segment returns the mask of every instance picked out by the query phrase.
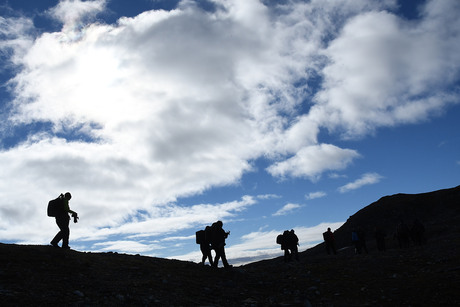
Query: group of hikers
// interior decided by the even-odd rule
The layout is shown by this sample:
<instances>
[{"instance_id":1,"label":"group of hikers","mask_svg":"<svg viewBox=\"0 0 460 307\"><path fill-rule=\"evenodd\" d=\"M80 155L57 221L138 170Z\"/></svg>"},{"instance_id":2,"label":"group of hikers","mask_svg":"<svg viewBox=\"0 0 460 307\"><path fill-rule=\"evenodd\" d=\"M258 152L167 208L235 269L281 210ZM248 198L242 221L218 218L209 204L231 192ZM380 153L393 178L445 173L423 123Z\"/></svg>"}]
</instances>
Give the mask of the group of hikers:
<instances>
[{"instance_id":1,"label":"group of hikers","mask_svg":"<svg viewBox=\"0 0 460 307\"><path fill-rule=\"evenodd\" d=\"M217 267L220 259L225 268L231 268L227 260L225 252L225 241L231 232L223 230L223 221L217 221L210 226L206 226L204 230L200 230L196 232L196 243L200 245L202 256L201 264L204 265L207 258L212 267ZM48 216L55 218L59 231L51 241L50 245L59 249L59 243L62 239L62 249L70 249L69 244L70 229L69 224L71 219L69 215L70 213L75 223L78 223L78 213L70 209L69 202L72 197L69 191L50 201L48 205ZM398 242L400 248L407 248L410 244L411 239L416 247L425 244L425 227L417 218L411 227L407 226L402 220L398 223L394 237ZM293 260L299 261L299 256L298 252L299 240L293 229L286 230L276 238L276 243L281 245L281 250L284 250L284 261L289 262ZM351 241L354 247L355 254L368 253L366 242L366 234L362 227L352 228L351 237ZM337 254L334 235L329 227L326 232L323 233L323 237L327 254ZM374 234L378 251L385 251L386 247L385 243L386 233L381 227L375 227ZM211 250L215 250L215 258L212 257Z\"/></svg>"},{"instance_id":2,"label":"group of hikers","mask_svg":"<svg viewBox=\"0 0 460 307\"><path fill-rule=\"evenodd\" d=\"M289 262L293 260L299 261L299 257L298 250L299 240L293 229L289 230L285 230L282 234L278 235L276 239L276 243L281 245L281 250L284 250L284 262Z\"/></svg>"},{"instance_id":3,"label":"group of hikers","mask_svg":"<svg viewBox=\"0 0 460 307\"><path fill-rule=\"evenodd\" d=\"M210 226L206 226L204 230L200 230L196 232L196 243L200 245L200 249L202 253L202 259L201 264L204 265L207 258L212 267L217 267L220 259L225 269L233 267L228 263L225 252L225 241L231 231L226 232L223 228L223 221L217 221ZM214 260L212 256L211 250L215 250L215 255Z\"/></svg>"},{"instance_id":4,"label":"group of hikers","mask_svg":"<svg viewBox=\"0 0 460 307\"><path fill-rule=\"evenodd\" d=\"M231 232L223 229L223 221L217 221L203 230L196 232L196 241L200 246L201 251L203 255L201 263L204 264L207 258L212 266L216 268L220 259L226 269L233 267L228 263L225 252L225 240ZM70 209L69 202L72 197L70 192L66 192L65 194L61 194L55 199L49 201L47 209L48 216L55 218L56 223L59 228L59 231L51 241L50 245L56 248L70 249L69 242L70 230L69 225L71 218L69 214L71 215L75 224L79 220L78 213ZM214 250L216 255L213 260L211 250ZM60 248L59 244L62 239L62 244Z\"/></svg>"},{"instance_id":5,"label":"group of hikers","mask_svg":"<svg viewBox=\"0 0 460 307\"><path fill-rule=\"evenodd\" d=\"M410 228L402 219L398 224L396 230L395 236L398 242L399 248L406 248L410 246L411 239L415 246L421 246L425 243L426 239L425 234L425 226L421 223L419 219L415 219L413 224Z\"/></svg>"},{"instance_id":6,"label":"group of hikers","mask_svg":"<svg viewBox=\"0 0 460 307\"><path fill-rule=\"evenodd\" d=\"M415 247L424 245L426 241L424 225L417 219L415 219L413 225L410 227L401 220L397 225L394 237L398 242L399 248L406 248L410 246L410 241L412 241ZM366 241L366 233L362 227L352 228L351 235L351 241L354 248L354 254L360 254L363 252L368 253ZM377 250L382 252L386 250L386 239L387 235L385 231L382 227L374 227L374 237L376 242ZM323 233L323 237L327 254L337 254L334 236L330 228L325 232Z\"/></svg>"},{"instance_id":7,"label":"group of hikers","mask_svg":"<svg viewBox=\"0 0 460 307\"><path fill-rule=\"evenodd\" d=\"M228 263L225 252L225 240L231 232L223 229L223 221L217 221L203 230L196 232L196 241L200 246L201 251L203 255L201 264L204 264L207 258L212 266L216 268L220 259L226 269L233 267ZM72 197L70 192L66 192L65 194L61 194L55 199L49 201L47 209L48 216L55 218L56 223L59 228L59 231L51 241L50 245L56 248L70 249L69 242L70 230L69 225L71 218L69 214L71 215L75 224L79 220L78 213L70 209L69 202ZM216 254L214 260L210 250L214 250ZM62 245L60 248L59 243L62 239Z\"/></svg>"}]
</instances>

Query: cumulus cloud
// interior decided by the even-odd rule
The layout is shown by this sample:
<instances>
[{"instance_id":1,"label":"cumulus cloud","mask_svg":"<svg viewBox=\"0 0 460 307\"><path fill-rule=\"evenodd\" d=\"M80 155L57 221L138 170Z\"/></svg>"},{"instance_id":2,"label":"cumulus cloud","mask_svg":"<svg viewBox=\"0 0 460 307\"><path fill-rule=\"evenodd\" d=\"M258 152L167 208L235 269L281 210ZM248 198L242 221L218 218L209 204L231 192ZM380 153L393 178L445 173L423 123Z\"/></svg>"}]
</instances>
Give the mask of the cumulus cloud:
<instances>
[{"instance_id":1,"label":"cumulus cloud","mask_svg":"<svg viewBox=\"0 0 460 307\"><path fill-rule=\"evenodd\" d=\"M325 197L328 194L322 191L318 191L316 192L312 192L306 195L305 196L306 199L309 200Z\"/></svg>"},{"instance_id":2,"label":"cumulus cloud","mask_svg":"<svg viewBox=\"0 0 460 307\"><path fill-rule=\"evenodd\" d=\"M86 22L91 20L100 12L104 9L106 4L106 0L81 1L77 0L61 0L55 7L51 8L48 12L51 16L63 23L63 32L72 31L78 30L78 26L82 26Z\"/></svg>"},{"instance_id":3,"label":"cumulus cloud","mask_svg":"<svg viewBox=\"0 0 460 307\"><path fill-rule=\"evenodd\" d=\"M359 157L359 155L355 150L347 149L343 149L330 144L321 144L302 148L294 156L286 160L274 164L267 169L270 174L281 177L289 176L298 177L307 177L315 181L321 174L327 170L341 170L346 168L353 160L355 158Z\"/></svg>"},{"instance_id":4,"label":"cumulus cloud","mask_svg":"<svg viewBox=\"0 0 460 307\"><path fill-rule=\"evenodd\" d=\"M348 192L352 190L358 189L366 185L369 185L378 183L383 177L380 175L376 173L367 173L362 175L362 177L339 188L339 191L342 193Z\"/></svg>"},{"instance_id":5,"label":"cumulus cloud","mask_svg":"<svg viewBox=\"0 0 460 307\"><path fill-rule=\"evenodd\" d=\"M279 216L286 215L291 213L296 209L300 208L302 206L298 204L289 203L283 206L283 207L273 214L273 216Z\"/></svg>"},{"instance_id":6,"label":"cumulus cloud","mask_svg":"<svg viewBox=\"0 0 460 307\"><path fill-rule=\"evenodd\" d=\"M455 1L429 1L423 12L424 18L416 21L406 21L386 11L373 11L355 16L348 21L337 38L330 43L324 52L330 61L323 71L324 77L323 90L316 94L317 103L313 108L311 114L323 121L330 130L340 129L345 137L355 137L370 133L380 126L389 126L423 120L450 103L458 103L455 93L449 90L459 77L460 57L458 51L460 47L458 29L460 22L457 17L459 6Z\"/></svg>"}]
</instances>

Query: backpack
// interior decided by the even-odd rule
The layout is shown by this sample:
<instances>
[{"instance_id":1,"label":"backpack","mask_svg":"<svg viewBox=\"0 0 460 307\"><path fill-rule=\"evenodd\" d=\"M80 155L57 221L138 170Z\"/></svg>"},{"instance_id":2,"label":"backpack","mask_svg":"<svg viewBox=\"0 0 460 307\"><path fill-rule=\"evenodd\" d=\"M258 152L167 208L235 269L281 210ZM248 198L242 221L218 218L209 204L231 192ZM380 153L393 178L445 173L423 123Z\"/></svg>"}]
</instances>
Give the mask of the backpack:
<instances>
[{"instance_id":1,"label":"backpack","mask_svg":"<svg viewBox=\"0 0 460 307\"><path fill-rule=\"evenodd\" d=\"M57 198L49 201L47 209L47 215L50 217L56 217L63 214L64 212L64 202L63 204L64 195L62 194Z\"/></svg>"},{"instance_id":2,"label":"backpack","mask_svg":"<svg viewBox=\"0 0 460 307\"><path fill-rule=\"evenodd\" d=\"M205 242L205 230L200 230L196 232L196 244L204 244Z\"/></svg>"},{"instance_id":3,"label":"backpack","mask_svg":"<svg viewBox=\"0 0 460 307\"><path fill-rule=\"evenodd\" d=\"M206 243L212 243L215 239L215 228L213 223L213 226L206 226L205 231L204 229L205 235L205 239L204 239Z\"/></svg>"},{"instance_id":4,"label":"backpack","mask_svg":"<svg viewBox=\"0 0 460 307\"><path fill-rule=\"evenodd\" d=\"M283 234L279 234L276 239L276 243L279 244L284 244L284 238Z\"/></svg>"}]
</instances>

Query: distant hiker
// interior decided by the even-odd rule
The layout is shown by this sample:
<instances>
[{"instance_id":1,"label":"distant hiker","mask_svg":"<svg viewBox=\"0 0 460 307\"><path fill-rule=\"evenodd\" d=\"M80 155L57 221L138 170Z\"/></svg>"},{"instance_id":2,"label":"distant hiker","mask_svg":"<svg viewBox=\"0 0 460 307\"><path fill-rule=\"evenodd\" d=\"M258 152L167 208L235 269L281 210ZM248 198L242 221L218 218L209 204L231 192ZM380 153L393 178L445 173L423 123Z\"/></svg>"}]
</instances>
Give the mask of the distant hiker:
<instances>
[{"instance_id":1,"label":"distant hiker","mask_svg":"<svg viewBox=\"0 0 460 307\"><path fill-rule=\"evenodd\" d=\"M69 244L69 240L70 232L69 223L70 219L69 214L70 212L76 224L77 223L78 217L77 212L71 210L69 206L69 202L72 196L68 191L65 195L62 194L57 198L49 202L48 209L48 215L54 217L58 226L60 230L53 239L50 243L53 247L59 247L58 243L62 240L62 249L70 249Z\"/></svg>"},{"instance_id":2,"label":"distant hiker","mask_svg":"<svg viewBox=\"0 0 460 307\"><path fill-rule=\"evenodd\" d=\"M207 258L211 266L213 266L213 261L211 252L210 241L210 237L209 235L211 227L210 226L206 226L205 230L200 230L196 232L196 243L200 245L200 249L202 253L202 259L201 264L204 265Z\"/></svg>"},{"instance_id":3,"label":"distant hiker","mask_svg":"<svg viewBox=\"0 0 460 307\"><path fill-rule=\"evenodd\" d=\"M323 238L325 243L327 254L331 254L331 252L335 255L336 255L335 242L334 236L331 230L331 228L328 228L326 232L323 233Z\"/></svg>"},{"instance_id":4,"label":"distant hiker","mask_svg":"<svg viewBox=\"0 0 460 307\"><path fill-rule=\"evenodd\" d=\"M421 246L424 244L425 244L426 239L425 236L425 228L423 224L417 219L415 219L414 223L410 230L412 239L415 245L417 246Z\"/></svg>"},{"instance_id":5,"label":"distant hiker","mask_svg":"<svg viewBox=\"0 0 460 307\"><path fill-rule=\"evenodd\" d=\"M284 262L291 262L293 256L297 261L299 261L298 248L297 249L298 243L298 238L294 231L295 230L288 231L290 230L286 230L283 232L284 233L277 236L276 243L281 245L281 250L285 251L284 252Z\"/></svg>"},{"instance_id":6,"label":"distant hiker","mask_svg":"<svg viewBox=\"0 0 460 307\"><path fill-rule=\"evenodd\" d=\"M284 252L284 262L289 262L291 258L290 251L289 251L287 239L289 235L289 231L287 230L286 230L282 233L284 234L279 234L276 239L276 243L281 245L281 250L285 251Z\"/></svg>"},{"instance_id":7,"label":"distant hiker","mask_svg":"<svg viewBox=\"0 0 460 307\"><path fill-rule=\"evenodd\" d=\"M385 240L386 234L384 230L380 227L375 227L374 236L375 237L378 251L386 251L386 247Z\"/></svg>"},{"instance_id":8,"label":"distant hiker","mask_svg":"<svg viewBox=\"0 0 460 307\"><path fill-rule=\"evenodd\" d=\"M355 229L353 229L352 232L352 243L354 246L355 255L356 254L360 254L361 252L361 248L359 239L357 230Z\"/></svg>"},{"instance_id":9,"label":"distant hiker","mask_svg":"<svg viewBox=\"0 0 460 307\"><path fill-rule=\"evenodd\" d=\"M211 225L210 238L211 247L215 250L216 254L215 258L213 262L213 268L218 266L219 259L221 259L223 264L225 268L231 268L232 266L228 264L226 257L225 250L224 246L226 245L225 240L230 233L230 231L226 232L223 228L223 221L217 221Z\"/></svg>"},{"instance_id":10,"label":"distant hiker","mask_svg":"<svg viewBox=\"0 0 460 307\"><path fill-rule=\"evenodd\" d=\"M364 250L366 253L367 255L368 253L366 242L366 234L364 230L360 227L357 232L359 243L360 249Z\"/></svg>"},{"instance_id":11,"label":"distant hiker","mask_svg":"<svg viewBox=\"0 0 460 307\"><path fill-rule=\"evenodd\" d=\"M396 233L397 241L398 239L399 248L405 248L409 247L410 243L410 231L408 227L404 222L402 219L398 224L397 226Z\"/></svg>"},{"instance_id":12,"label":"distant hiker","mask_svg":"<svg viewBox=\"0 0 460 307\"><path fill-rule=\"evenodd\" d=\"M291 260L293 258L297 261L299 261L298 248L299 242L298 238L293 229L290 229L292 230L288 232L287 243L287 247L290 251Z\"/></svg>"}]
</instances>

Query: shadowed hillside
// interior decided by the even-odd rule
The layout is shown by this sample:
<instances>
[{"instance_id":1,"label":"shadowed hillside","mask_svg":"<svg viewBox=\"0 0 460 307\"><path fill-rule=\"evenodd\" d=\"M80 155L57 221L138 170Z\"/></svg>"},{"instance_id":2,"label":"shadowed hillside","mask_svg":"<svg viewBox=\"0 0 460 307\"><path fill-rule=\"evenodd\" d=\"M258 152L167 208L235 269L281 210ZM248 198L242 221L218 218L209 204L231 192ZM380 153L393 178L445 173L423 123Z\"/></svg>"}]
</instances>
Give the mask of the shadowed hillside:
<instances>
[{"instance_id":1,"label":"shadowed hillside","mask_svg":"<svg viewBox=\"0 0 460 307\"><path fill-rule=\"evenodd\" d=\"M0 301L3 306L216 306L460 306L460 244L459 219L460 187L433 192L414 195L399 194L385 197L357 212L335 233L338 245L342 248L350 245L350 232L352 227L360 226L369 231L368 242L369 254L354 255L351 248L345 248L337 255L327 255L322 244L301 253L300 262L284 263L282 257L257 262L227 270L204 267L194 263L167 259L112 253L87 253L44 246L28 246L0 244ZM400 219L405 219L410 224L414 218L420 219L426 227L429 241L423 246L398 249L391 235ZM373 245L372 230L377 225L383 226L388 233L387 241L389 249L385 252L378 252Z\"/></svg>"},{"instance_id":2,"label":"shadowed hillside","mask_svg":"<svg viewBox=\"0 0 460 307\"><path fill-rule=\"evenodd\" d=\"M334 234L336 243L338 249L351 246L351 233L353 228L361 227L366 233L368 244L373 248L374 242L373 237L375 228L379 227L387 233L386 244L389 248L396 248L398 244L394 237L398 223L403 220L408 226L412 225L415 219L420 220L425 227L427 232L427 239L432 241L440 237L456 235L460 235L460 186L454 188L419 194L398 194L384 197L360 210L349 218ZM323 243L307 251L311 254L318 253L322 253L325 248Z\"/></svg>"}]
</instances>

